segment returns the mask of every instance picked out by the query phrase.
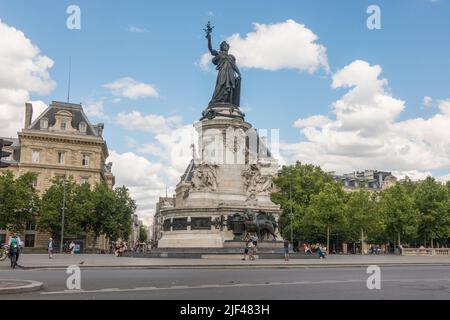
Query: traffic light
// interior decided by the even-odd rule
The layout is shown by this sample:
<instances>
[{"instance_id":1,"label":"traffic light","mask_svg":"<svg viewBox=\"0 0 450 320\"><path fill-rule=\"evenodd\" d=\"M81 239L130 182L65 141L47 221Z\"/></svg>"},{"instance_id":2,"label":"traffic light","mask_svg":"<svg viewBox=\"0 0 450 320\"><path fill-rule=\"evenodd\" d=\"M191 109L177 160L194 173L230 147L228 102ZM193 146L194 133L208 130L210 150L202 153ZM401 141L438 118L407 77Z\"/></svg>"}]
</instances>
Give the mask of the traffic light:
<instances>
[{"instance_id":1,"label":"traffic light","mask_svg":"<svg viewBox=\"0 0 450 320\"><path fill-rule=\"evenodd\" d=\"M11 155L11 153L6 151L3 151L3 147L8 147L12 145L13 144L12 142L1 139L0 140L0 168L4 168L9 166L9 164L4 162L2 162L2 159Z\"/></svg>"}]
</instances>

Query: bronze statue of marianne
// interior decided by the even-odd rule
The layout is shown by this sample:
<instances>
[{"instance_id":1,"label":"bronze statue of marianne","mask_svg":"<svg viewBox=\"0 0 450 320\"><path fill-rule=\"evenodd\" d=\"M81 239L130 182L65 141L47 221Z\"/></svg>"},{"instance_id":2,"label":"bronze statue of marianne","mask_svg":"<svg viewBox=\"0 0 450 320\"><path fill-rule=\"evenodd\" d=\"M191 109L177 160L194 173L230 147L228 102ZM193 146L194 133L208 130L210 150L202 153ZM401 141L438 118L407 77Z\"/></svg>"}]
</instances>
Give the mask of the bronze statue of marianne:
<instances>
[{"instance_id":1,"label":"bronze statue of marianne","mask_svg":"<svg viewBox=\"0 0 450 320\"><path fill-rule=\"evenodd\" d=\"M236 64L236 58L232 55L228 53L230 48L229 44L225 41L220 44L220 51L214 50L212 47L212 43L211 34L214 28L211 25L209 21L205 30L208 41L208 48L213 57L212 61L218 71L217 81L213 97L209 105L212 107L215 104L222 103L231 104L238 108L240 104L241 74Z\"/></svg>"}]
</instances>

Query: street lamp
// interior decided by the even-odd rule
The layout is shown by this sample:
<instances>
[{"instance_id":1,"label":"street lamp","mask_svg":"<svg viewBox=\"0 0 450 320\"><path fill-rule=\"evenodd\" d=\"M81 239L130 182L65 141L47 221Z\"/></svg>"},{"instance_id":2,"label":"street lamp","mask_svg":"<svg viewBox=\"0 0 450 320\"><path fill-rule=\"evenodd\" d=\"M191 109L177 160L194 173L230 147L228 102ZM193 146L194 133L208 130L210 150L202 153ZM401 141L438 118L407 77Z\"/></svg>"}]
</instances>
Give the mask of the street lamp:
<instances>
[{"instance_id":1,"label":"street lamp","mask_svg":"<svg viewBox=\"0 0 450 320\"><path fill-rule=\"evenodd\" d=\"M61 231L61 236L60 249L60 253L63 253L63 243L64 233L65 215L66 196L66 179L62 180L63 190L63 197L62 212Z\"/></svg>"},{"instance_id":2,"label":"street lamp","mask_svg":"<svg viewBox=\"0 0 450 320\"><path fill-rule=\"evenodd\" d=\"M292 182L290 182L290 211L291 211L289 216L291 221L290 221L291 241L292 248L294 247L293 232L293 220L294 216L293 212L292 195Z\"/></svg>"}]
</instances>

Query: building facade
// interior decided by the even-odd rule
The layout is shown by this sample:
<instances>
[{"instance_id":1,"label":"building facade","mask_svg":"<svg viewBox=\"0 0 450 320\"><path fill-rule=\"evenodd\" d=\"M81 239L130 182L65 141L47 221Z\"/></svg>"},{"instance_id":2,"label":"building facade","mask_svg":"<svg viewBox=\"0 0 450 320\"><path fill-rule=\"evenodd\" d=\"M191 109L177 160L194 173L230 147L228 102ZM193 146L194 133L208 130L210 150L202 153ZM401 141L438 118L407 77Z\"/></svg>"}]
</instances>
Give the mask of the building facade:
<instances>
[{"instance_id":1,"label":"building facade","mask_svg":"<svg viewBox=\"0 0 450 320\"><path fill-rule=\"evenodd\" d=\"M164 219L160 211L164 210L171 209L175 207L175 197L169 197L160 197L158 202L156 205L156 209L155 214L153 220L151 236L151 241L153 246L157 248L158 241L162 238L163 234L163 227Z\"/></svg>"},{"instance_id":2,"label":"building facade","mask_svg":"<svg viewBox=\"0 0 450 320\"><path fill-rule=\"evenodd\" d=\"M336 175L335 173L331 173L335 180L342 183L344 191L349 192L357 191L362 189L370 191L377 191L384 190L396 184L397 182L397 178L393 176L391 172L380 171L372 170L366 170L364 171L355 171L355 172L342 175Z\"/></svg>"},{"instance_id":3,"label":"building facade","mask_svg":"<svg viewBox=\"0 0 450 320\"><path fill-rule=\"evenodd\" d=\"M137 243L139 243L140 233L141 226L143 226L143 223L139 218L137 214L134 214L133 217L132 228L131 233L129 239L129 243L132 247L133 246Z\"/></svg>"},{"instance_id":4,"label":"building facade","mask_svg":"<svg viewBox=\"0 0 450 320\"><path fill-rule=\"evenodd\" d=\"M23 130L18 133L18 138L5 140L13 141L13 145L5 150L13 153L8 159L4 159L11 165L1 171L10 170L17 177L29 172L35 174L34 186L41 196L52 184L55 177L65 178L72 177L78 183L88 183L92 185L103 181L110 187L114 187L115 179L111 171L112 163L105 163L109 155L106 142L103 138L104 124L92 125L85 114L81 105L54 101L46 110L33 121L33 106L29 102L25 106L25 122ZM25 248L45 248L49 235L37 231L35 225L28 225L25 234ZM107 244L105 237L100 237L96 244L96 248L106 248ZM84 246L92 246L92 239L86 236ZM7 236L7 231L0 231L0 241Z\"/></svg>"}]
</instances>

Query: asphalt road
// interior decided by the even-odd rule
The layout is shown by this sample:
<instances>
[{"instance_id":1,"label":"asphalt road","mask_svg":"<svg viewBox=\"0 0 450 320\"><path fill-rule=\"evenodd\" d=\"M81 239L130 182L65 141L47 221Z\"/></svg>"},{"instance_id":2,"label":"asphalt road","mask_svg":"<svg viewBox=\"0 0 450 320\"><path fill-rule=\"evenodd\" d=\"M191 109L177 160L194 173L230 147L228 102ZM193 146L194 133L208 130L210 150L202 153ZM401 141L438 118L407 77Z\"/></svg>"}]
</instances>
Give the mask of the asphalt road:
<instances>
[{"instance_id":1,"label":"asphalt road","mask_svg":"<svg viewBox=\"0 0 450 320\"><path fill-rule=\"evenodd\" d=\"M1 296L1 300L40 299L62 300L69 299L96 300L104 299L197 300L287 300L366 299L372 300L393 299L450 299L450 267L437 266L385 267L381 269L381 290L367 290L366 281L370 275L366 273L366 269L358 267L352 268L258 269L253 270L233 269L167 270L139 270L135 269L109 270L81 270L81 292L67 291L66 281L69 276L62 270L33 271L15 270L0 270L0 279L22 279L39 281L45 283L45 290L35 293Z\"/></svg>"}]
</instances>

